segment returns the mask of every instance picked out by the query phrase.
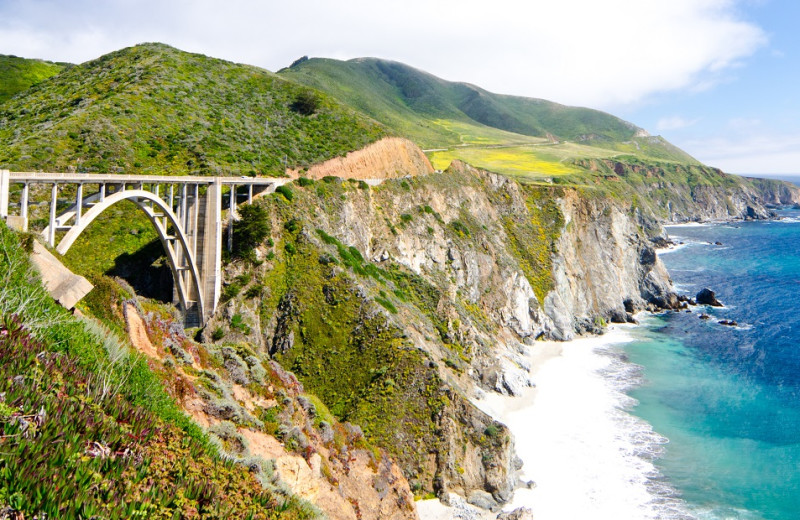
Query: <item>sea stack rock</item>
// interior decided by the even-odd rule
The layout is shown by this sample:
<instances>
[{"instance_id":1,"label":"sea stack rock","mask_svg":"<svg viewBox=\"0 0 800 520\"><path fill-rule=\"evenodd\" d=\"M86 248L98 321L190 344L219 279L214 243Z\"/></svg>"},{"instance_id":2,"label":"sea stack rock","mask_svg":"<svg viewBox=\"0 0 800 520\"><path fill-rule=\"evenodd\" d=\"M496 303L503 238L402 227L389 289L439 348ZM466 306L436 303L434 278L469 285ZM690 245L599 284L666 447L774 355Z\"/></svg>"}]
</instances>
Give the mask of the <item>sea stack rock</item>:
<instances>
[{"instance_id":1,"label":"sea stack rock","mask_svg":"<svg viewBox=\"0 0 800 520\"><path fill-rule=\"evenodd\" d=\"M695 299L698 305L710 305L716 307L722 307L723 305L720 301L716 299L715 292L708 288L705 288L698 292Z\"/></svg>"}]
</instances>

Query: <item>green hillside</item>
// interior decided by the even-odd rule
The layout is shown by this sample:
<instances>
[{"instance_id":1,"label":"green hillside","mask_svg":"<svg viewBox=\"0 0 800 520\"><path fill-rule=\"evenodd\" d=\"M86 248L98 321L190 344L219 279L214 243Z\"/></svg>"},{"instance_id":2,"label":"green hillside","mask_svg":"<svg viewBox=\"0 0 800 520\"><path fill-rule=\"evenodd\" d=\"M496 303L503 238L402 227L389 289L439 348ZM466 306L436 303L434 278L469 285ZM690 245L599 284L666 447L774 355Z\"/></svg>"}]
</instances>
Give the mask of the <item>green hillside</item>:
<instances>
[{"instance_id":1,"label":"green hillside","mask_svg":"<svg viewBox=\"0 0 800 520\"><path fill-rule=\"evenodd\" d=\"M57 74L63 69L70 65L63 63L55 63L41 60L20 58L15 56L0 54L0 104L17 94Z\"/></svg>"},{"instance_id":2,"label":"green hillside","mask_svg":"<svg viewBox=\"0 0 800 520\"><path fill-rule=\"evenodd\" d=\"M67 170L156 174L223 174L230 175L281 174L286 166L304 166L355 150L385 135L384 127L325 96L262 69L183 52L162 44L146 44L127 48L71 68L0 106L0 167L15 170L39 169L61 171Z\"/></svg>"},{"instance_id":3,"label":"green hillside","mask_svg":"<svg viewBox=\"0 0 800 520\"><path fill-rule=\"evenodd\" d=\"M360 110L397 132L414 140L424 148L438 150L429 152L435 167L444 169L453 159L461 159L478 166L503 173L526 176L567 174L582 171L573 163L576 159L612 157L623 154L654 160L697 164L696 160L659 137L651 137L634 125L601 111L566 106L539 99L494 94L470 84L449 82L400 63L370 58L342 61L316 58L299 61L278 74L323 91Z\"/></svg>"}]
</instances>

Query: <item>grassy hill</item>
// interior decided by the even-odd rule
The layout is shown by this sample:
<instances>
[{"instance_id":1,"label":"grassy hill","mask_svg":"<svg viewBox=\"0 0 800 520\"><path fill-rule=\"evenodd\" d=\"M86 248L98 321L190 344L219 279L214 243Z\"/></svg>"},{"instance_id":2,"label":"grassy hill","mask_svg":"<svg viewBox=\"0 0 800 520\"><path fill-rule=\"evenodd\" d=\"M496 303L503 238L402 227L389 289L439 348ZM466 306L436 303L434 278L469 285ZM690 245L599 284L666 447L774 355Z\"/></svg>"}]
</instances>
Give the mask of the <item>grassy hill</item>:
<instances>
[{"instance_id":1,"label":"grassy hill","mask_svg":"<svg viewBox=\"0 0 800 520\"><path fill-rule=\"evenodd\" d=\"M176 404L176 379L167 366L159 367L129 347L122 338L99 319L75 317L55 303L46 292L28 256L29 245L0 222L0 271L3 281L0 291L0 401L0 436L3 454L0 458L0 516L7 518L192 518L306 519L316 517L308 505L280 490L262 484L259 474L224 455L208 434L189 419ZM108 315L115 311L107 305L102 305Z\"/></svg>"},{"instance_id":2,"label":"grassy hill","mask_svg":"<svg viewBox=\"0 0 800 520\"><path fill-rule=\"evenodd\" d=\"M495 171L529 177L582 172L575 159L608 158L624 154L653 160L697 164L692 157L658 137L653 137L631 123L597 110L566 106L539 99L494 94L470 84L450 82L400 63L370 58L343 61L316 59L300 60L278 74L319 89L360 110L397 132L413 139L425 148L437 150L428 152L436 168L444 168L455 158Z\"/></svg>"},{"instance_id":3,"label":"grassy hill","mask_svg":"<svg viewBox=\"0 0 800 520\"><path fill-rule=\"evenodd\" d=\"M283 173L285 165L296 167L318 162L362 147L387 133L383 127L331 98L259 68L188 53L160 44L144 44L115 52L94 60L65 70L48 81L32 86L25 94L0 105L0 168L19 170L37 169L164 174L207 174L246 175Z\"/></svg>"},{"instance_id":4,"label":"grassy hill","mask_svg":"<svg viewBox=\"0 0 800 520\"><path fill-rule=\"evenodd\" d=\"M63 63L55 63L42 60L20 58L15 56L0 54L0 105L15 95L57 74L66 67L71 65Z\"/></svg>"}]
</instances>

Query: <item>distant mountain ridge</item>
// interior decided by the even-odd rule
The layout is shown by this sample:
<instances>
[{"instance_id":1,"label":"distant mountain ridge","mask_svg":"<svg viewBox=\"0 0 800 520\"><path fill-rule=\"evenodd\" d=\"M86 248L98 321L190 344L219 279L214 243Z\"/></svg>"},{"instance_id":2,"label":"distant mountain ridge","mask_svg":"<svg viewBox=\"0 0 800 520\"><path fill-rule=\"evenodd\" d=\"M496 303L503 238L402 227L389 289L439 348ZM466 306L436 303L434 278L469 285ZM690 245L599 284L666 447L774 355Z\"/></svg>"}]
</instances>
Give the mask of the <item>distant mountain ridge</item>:
<instances>
[{"instance_id":1,"label":"distant mountain ridge","mask_svg":"<svg viewBox=\"0 0 800 520\"><path fill-rule=\"evenodd\" d=\"M42 81L57 74L65 68L72 65L65 63L56 63L43 60L22 58L17 56L0 54L0 104L17 94Z\"/></svg>"},{"instance_id":2,"label":"distant mountain ridge","mask_svg":"<svg viewBox=\"0 0 800 520\"><path fill-rule=\"evenodd\" d=\"M659 158L697 163L692 157L658 137L650 137L645 130L615 116L593 109L567 106L541 99L495 94L471 84L447 81L404 64L375 58L359 58L347 61L318 58L298 60L288 68L280 70L279 74L323 91L363 111L375 119L419 142L425 148L462 144L463 138L443 121L450 121L470 125L480 133L482 127L524 136L559 141L570 141L613 148L620 143L640 142L645 146L660 148L654 155Z\"/></svg>"}]
</instances>

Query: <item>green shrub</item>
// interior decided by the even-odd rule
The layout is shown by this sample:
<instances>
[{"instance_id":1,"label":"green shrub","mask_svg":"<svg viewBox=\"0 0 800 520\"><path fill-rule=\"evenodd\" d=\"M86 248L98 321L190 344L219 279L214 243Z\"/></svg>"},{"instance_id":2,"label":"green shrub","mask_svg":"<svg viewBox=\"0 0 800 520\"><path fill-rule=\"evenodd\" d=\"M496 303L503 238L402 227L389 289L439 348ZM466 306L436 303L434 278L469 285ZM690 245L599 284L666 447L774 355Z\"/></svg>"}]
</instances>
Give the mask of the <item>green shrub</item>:
<instances>
[{"instance_id":1,"label":"green shrub","mask_svg":"<svg viewBox=\"0 0 800 520\"><path fill-rule=\"evenodd\" d=\"M393 314L397 314L398 312L397 308L388 300L384 298L380 297L376 297L375 300L377 302L386 309Z\"/></svg>"},{"instance_id":2,"label":"green shrub","mask_svg":"<svg viewBox=\"0 0 800 520\"><path fill-rule=\"evenodd\" d=\"M339 241L335 238L325 232L325 231L321 229L317 229L316 231L323 241L325 243L329 245L339 245Z\"/></svg>"},{"instance_id":3,"label":"green shrub","mask_svg":"<svg viewBox=\"0 0 800 520\"><path fill-rule=\"evenodd\" d=\"M276 188L276 193L278 193L282 195L287 201L291 202L293 199L293 193L289 187L288 185L282 185Z\"/></svg>"},{"instance_id":4,"label":"green shrub","mask_svg":"<svg viewBox=\"0 0 800 520\"><path fill-rule=\"evenodd\" d=\"M212 335L212 340L216 342L220 340L225 336L225 332L222 327L218 327L213 330Z\"/></svg>"},{"instance_id":5,"label":"green shrub","mask_svg":"<svg viewBox=\"0 0 800 520\"><path fill-rule=\"evenodd\" d=\"M233 282L223 288L221 298L224 301L228 301L236 297L241 292L242 287L239 283Z\"/></svg>"},{"instance_id":6,"label":"green shrub","mask_svg":"<svg viewBox=\"0 0 800 520\"><path fill-rule=\"evenodd\" d=\"M297 93L294 100L290 106L291 110L300 114L308 116L314 114L319 109L321 102L320 97L313 91L304 89Z\"/></svg>"},{"instance_id":7,"label":"green shrub","mask_svg":"<svg viewBox=\"0 0 800 520\"><path fill-rule=\"evenodd\" d=\"M302 222L297 219L291 219L284 224L284 229L290 233L295 233L302 229Z\"/></svg>"},{"instance_id":8,"label":"green shrub","mask_svg":"<svg viewBox=\"0 0 800 520\"><path fill-rule=\"evenodd\" d=\"M469 228L464 224L457 220L453 220L449 225L455 232L459 237L464 238L468 238L471 234Z\"/></svg>"},{"instance_id":9,"label":"green shrub","mask_svg":"<svg viewBox=\"0 0 800 520\"><path fill-rule=\"evenodd\" d=\"M304 187L310 186L314 184L314 180L304 177L299 177L296 181L296 182L299 186Z\"/></svg>"},{"instance_id":10,"label":"green shrub","mask_svg":"<svg viewBox=\"0 0 800 520\"><path fill-rule=\"evenodd\" d=\"M249 299L253 299L259 297L263 292L265 286L261 283L257 283L259 284L255 284L246 290L245 297Z\"/></svg>"},{"instance_id":11,"label":"green shrub","mask_svg":"<svg viewBox=\"0 0 800 520\"><path fill-rule=\"evenodd\" d=\"M232 329L240 332L244 334L248 334L251 332L251 328L245 323L242 315L236 312L231 319L230 325Z\"/></svg>"}]
</instances>

